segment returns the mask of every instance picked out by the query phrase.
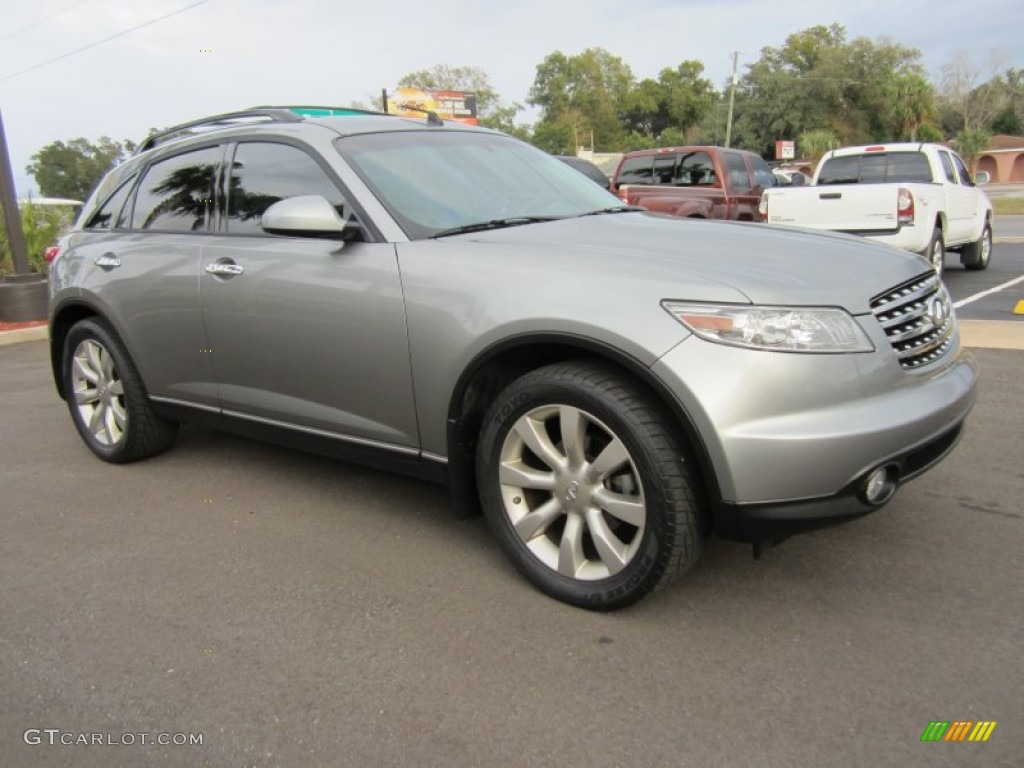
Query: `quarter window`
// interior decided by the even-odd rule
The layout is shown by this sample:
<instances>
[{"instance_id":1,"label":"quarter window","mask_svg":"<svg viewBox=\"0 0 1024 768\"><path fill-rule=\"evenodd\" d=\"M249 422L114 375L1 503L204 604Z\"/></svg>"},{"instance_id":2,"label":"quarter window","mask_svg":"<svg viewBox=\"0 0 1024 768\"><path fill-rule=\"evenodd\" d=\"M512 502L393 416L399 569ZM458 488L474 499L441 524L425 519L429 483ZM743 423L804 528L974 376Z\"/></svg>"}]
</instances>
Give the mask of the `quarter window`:
<instances>
[{"instance_id":1,"label":"quarter window","mask_svg":"<svg viewBox=\"0 0 1024 768\"><path fill-rule=\"evenodd\" d=\"M210 147L175 156L156 163L146 172L138 190L131 222L131 228L175 231L204 231L213 211L212 196L212 180L222 152L221 147Z\"/></svg>"},{"instance_id":2,"label":"quarter window","mask_svg":"<svg viewBox=\"0 0 1024 768\"><path fill-rule=\"evenodd\" d=\"M726 152L725 159L729 182L729 186L734 190L738 192L747 191L751 189L749 174L743 159L739 154L731 152Z\"/></svg>"},{"instance_id":3,"label":"quarter window","mask_svg":"<svg viewBox=\"0 0 1024 768\"><path fill-rule=\"evenodd\" d=\"M940 152L939 155L946 179L951 183L956 184L957 180L955 173L953 164L948 153L944 152Z\"/></svg>"},{"instance_id":4,"label":"quarter window","mask_svg":"<svg viewBox=\"0 0 1024 768\"><path fill-rule=\"evenodd\" d=\"M261 217L266 209L280 200L303 195L320 195L329 201L344 219L345 200L337 186L315 160L303 151L293 146L275 143L247 142L238 145L232 162L228 191L227 231L234 234L262 234Z\"/></svg>"},{"instance_id":5,"label":"quarter window","mask_svg":"<svg viewBox=\"0 0 1024 768\"><path fill-rule=\"evenodd\" d=\"M130 192L135 178L131 178L120 185L101 207L91 216L85 226L86 229L103 230L111 229L124 222L116 220Z\"/></svg>"},{"instance_id":6,"label":"quarter window","mask_svg":"<svg viewBox=\"0 0 1024 768\"><path fill-rule=\"evenodd\" d=\"M681 186L710 185L716 184L717 180L712 160L709 154L705 152L692 152L680 155L680 160L677 172L676 185Z\"/></svg>"}]
</instances>

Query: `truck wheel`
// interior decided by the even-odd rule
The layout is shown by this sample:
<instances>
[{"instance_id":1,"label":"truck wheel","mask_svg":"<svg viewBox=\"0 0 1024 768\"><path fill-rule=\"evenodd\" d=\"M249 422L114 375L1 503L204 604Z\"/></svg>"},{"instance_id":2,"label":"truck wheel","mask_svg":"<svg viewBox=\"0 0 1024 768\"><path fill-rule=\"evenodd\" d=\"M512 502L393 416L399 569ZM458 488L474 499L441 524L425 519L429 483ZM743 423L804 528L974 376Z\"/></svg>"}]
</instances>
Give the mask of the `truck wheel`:
<instances>
[{"instance_id":1,"label":"truck wheel","mask_svg":"<svg viewBox=\"0 0 1024 768\"><path fill-rule=\"evenodd\" d=\"M945 246L941 228L935 228L930 241L927 247L922 253L931 265L939 277L943 276L945 253Z\"/></svg>"},{"instance_id":2,"label":"truck wheel","mask_svg":"<svg viewBox=\"0 0 1024 768\"><path fill-rule=\"evenodd\" d=\"M989 264L992 247L992 232L990 223L986 223L980 238L976 241L964 246L961 252L961 264L968 270L986 270Z\"/></svg>"},{"instance_id":3,"label":"truck wheel","mask_svg":"<svg viewBox=\"0 0 1024 768\"><path fill-rule=\"evenodd\" d=\"M634 382L608 366L578 361L551 365L522 376L499 394L484 419L477 451L477 478L485 515L501 546L519 570L540 590L564 602L589 609L610 610L627 606L681 574L696 562L703 547L700 494L684 445L669 425L671 420Z\"/></svg>"}]
</instances>

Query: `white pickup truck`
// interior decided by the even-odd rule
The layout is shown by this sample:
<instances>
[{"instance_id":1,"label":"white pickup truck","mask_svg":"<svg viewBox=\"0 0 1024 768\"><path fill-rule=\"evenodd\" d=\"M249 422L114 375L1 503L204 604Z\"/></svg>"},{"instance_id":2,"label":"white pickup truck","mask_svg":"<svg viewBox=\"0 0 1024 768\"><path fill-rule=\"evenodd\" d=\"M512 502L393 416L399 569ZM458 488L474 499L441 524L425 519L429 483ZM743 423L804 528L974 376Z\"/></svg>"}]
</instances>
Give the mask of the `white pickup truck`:
<instances>
[{"instance_id":1,"label":"white pickup truck","mask_svg":"<svg viewBox=\"0 0 1024 768\"><path fill-rule=\"evenodd\" d=\"M862 236L908 251L921 253L941 275L946 249L959 251L963 267L974 271L988 268L992 246L992 206L984 192L977 188L960 156L942 145L922 143L901 143L836 149L820 160L811 186L775 187L763 192L759 209L761 220L773 224L838 231Z\"/></svg>"}]
</instances>

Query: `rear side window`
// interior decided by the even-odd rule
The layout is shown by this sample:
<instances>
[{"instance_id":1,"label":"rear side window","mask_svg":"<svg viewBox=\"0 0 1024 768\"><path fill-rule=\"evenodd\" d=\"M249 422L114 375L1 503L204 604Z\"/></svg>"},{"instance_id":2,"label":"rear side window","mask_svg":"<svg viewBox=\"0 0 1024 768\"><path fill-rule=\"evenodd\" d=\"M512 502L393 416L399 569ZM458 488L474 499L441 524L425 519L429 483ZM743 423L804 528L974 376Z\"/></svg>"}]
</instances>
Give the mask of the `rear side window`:
<instances>
[{"instance_id":1,"label":"rear side window","mask_svg":"<svg viewBox=\"0 0 1024 768\"><path fill-rule=\"evenodd\" d=\"M338 187L316 161L302 150L290 145L265 142L250 142L238 144L233 159L228 190L227 231L233 234L263 234L260 217L269 206L283 199L307 195L320 195L327 199L343 218L345 201Z\"/></svg>"},{"instance_id":2,"label":"rear side window","mask_svg":"<svg viewBox=\"0 0 1024 768\"><path fill-rule=\"evenodd\" d=\"M181 154L156 163L150 167L143 178L136 195L131 221L132 229L148 229L168 231L204 231L213 211L212 199L213 177L222 153L221 147L210 147Z\"/></svg>"},{"instance_id":3,"label":"rear side window","mask_svg":"<svg viewBox=\"0 0 1024 768\"><path fill-rule=\"evenodd\" d=\"M957 180L953 164L948 153L944 152L940 152L939 155L946 179L951 183L956 184Z\"/></svg>"},{"instance_id":4,"label":"rear side window","mask_svg":"<svg viewBox=\"0 0 1024 768\"><path fill-rule=\"evenodd\" d=\"M85 225L85 229L102 230L108 230L123 222L118 221L118 215L121 211L128 197L135 179L133 177L121 184L108 199L89 219Z\"/></svg>"},{"instance_id":5,"label":"rear side window","mask_svg":"<svg viewBox=\"0 0 1024 768\"><path fill-rule=\"evenodd\" d=\"M653 156L641 156L624 160L620 169L617 184L648 185L653 184Z\"/></svg>"},{"instance_id":6,"label":"rear side window","mask_svg":"<svg viewBox=\"0 0 1024 768\"><path fill-rule=\"evenodd\" d=\"M753 168L755 179L758 186L762 188L766 188L778 186L778 181L775 176L770 167L761 157L754 156L750 158Z\"/></svg>"},{"instance_id":7,"label":"rear side window","mask_svg":"<svg viewBox=\"0 0 1024 768\"><path fill-rule=\"evenodd\" d=\"M743 159L738 153L728 152L725 155L725 161L728 175L729 185L734 191L749 191L751 186L747 169Z\"/></svg>"},{"instance_id":8,"label":"rear side window","mask_svg":"<svg viewBox=\"0 0 1024 768\"><path fill-rule=\"evenodd\" d=\"M713 185L717 183L717 179L712 160L709 154L705 152L692 152L681 155L677 171L676 184L680 186Z\"/></svg>"},{"instance_id":9,"label":"rear side window","mask_svg":"<svg viewBox=\"0 0 1024 768\"><path fill-rule=\"evenodd\" d=\"M920 182L927 183L933 180L928 160L922 152L891 152L837 157L828 159L823 166L819 175L818 184Z\"/></svg>"}]
</instances>

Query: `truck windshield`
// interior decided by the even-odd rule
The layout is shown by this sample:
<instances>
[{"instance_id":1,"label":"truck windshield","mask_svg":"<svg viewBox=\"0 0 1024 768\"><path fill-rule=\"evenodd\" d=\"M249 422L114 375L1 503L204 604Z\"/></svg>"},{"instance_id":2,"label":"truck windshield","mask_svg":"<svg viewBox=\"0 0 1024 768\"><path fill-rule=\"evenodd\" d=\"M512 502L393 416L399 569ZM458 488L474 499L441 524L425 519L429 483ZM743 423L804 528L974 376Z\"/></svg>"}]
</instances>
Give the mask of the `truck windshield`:
<instances>
[{"instance_id":1,"label":"truck windshield","mask_svg":"<svg viewBox=\"0 0 1024 768\"><path fill-rule=\"evenodd\" d=\"M411 239L426 239L444 231L471 230L480 223L491 225L502 220L518 223L572 217L622 204L620 200L554 157L508 136L455 130L408 131L355 135L339 138L334 145Z\"/></svg>"},{"instance_id":2,"label":"truck windshield","mask_svg":"<svg viewBox=\"0 0 1024 768\"><path fill-rule=\"evenodd\" d=\"M849 155L830 158L823 164L817 181L818 185L864 183L933 182L932 173L926 156L920 152L879 152L859 155Z\"/></svg>"}]
</instances>

